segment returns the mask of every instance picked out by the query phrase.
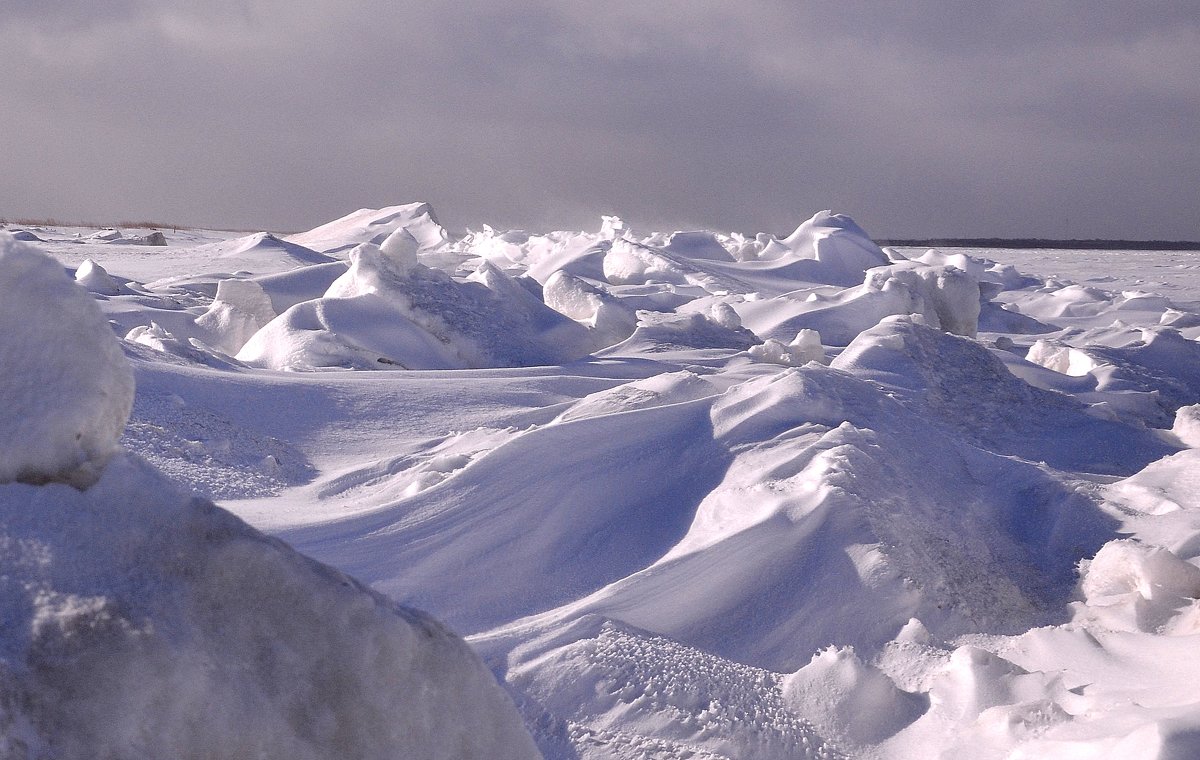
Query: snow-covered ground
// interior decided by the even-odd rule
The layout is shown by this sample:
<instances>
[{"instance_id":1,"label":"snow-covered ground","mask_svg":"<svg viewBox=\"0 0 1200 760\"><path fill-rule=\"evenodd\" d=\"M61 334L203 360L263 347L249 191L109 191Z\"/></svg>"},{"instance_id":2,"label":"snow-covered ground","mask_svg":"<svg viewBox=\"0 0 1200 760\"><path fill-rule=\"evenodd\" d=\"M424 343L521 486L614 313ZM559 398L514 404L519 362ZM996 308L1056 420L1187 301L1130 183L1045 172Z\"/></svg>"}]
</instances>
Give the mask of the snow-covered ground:
<instances>
[{"instance_id":1,"label":"snow-covered ground","mask_svg":"<svg viewBox=\"0 0 1200 760\"><path fill-rule=\"evenodd\" d=\"M97 445L44 444L84 469L27 477L30 464L52 462L35 430L3 431L0 498L6 624L0 662L0 750L47 740L65 758L91 716L145 710L200 668L226 707L201 717L256 751L267 742L285 756L299 724L349 757L379 757L393 737L365 719L394 722L388 678L432 679L443 687L417 723L466 756L491 740L514 757L528 750L458 650L413 664L405 626L441 628L416 607L463 635L506 689L545 758L1004 758L1159 758L1200 756L1200 258L1195 253L879 248L848 218L822 211L788 236L643 232L607 216L590 232L444 231L426 203L362 211L297 236L167 230L165 246L144 245L151 230L22 229L18 236L63 264L111 324L137 383L120 451L111 449L112 424L129 406L122 365L69 315L54 316L17 273L0 284L6 384L11 356L43 356L32 387L5 392L5 415L29 423L81 417L51 390L68 382L111 391L112 399L77 398ZM68 619L92 620L90 637L115 636L103 626L166 626L152 647L127 631L101 686L41 675L41 658L60 656ZM245 665L250 645L288 652L288 679L305 685L249 723L256 680L284 677ZM373 589L333 600L334 571L305 561L220 512L191 513L163 476ZM195 577L181 572L173 531L205 532L204 519L262 549L237 552L177 538L199 565ZM295 594L320 618L271 634ZM195 720L125 726L146 747L156 731L193 732ZM43 719L19 706L34 692L60 709ZM353 616L400 606L375 632ZM207 607L227 593L233 633ZM125 696L87 703L108 682ZM102 671L106 657L89 649L87 667Z\"/></svg>"}]
</instances>

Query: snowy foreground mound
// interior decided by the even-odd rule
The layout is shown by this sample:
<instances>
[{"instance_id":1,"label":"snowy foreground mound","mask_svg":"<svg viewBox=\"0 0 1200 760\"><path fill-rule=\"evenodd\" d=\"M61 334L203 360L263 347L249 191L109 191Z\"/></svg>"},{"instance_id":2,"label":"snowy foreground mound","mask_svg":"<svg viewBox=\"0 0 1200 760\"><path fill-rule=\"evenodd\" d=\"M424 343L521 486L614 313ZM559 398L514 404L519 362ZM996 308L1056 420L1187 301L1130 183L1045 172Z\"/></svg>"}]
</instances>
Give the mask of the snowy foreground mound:
<instances>
[{"instance_id":1,"label":"snowy foreground mound","mask_svg":"<svg viewBox=\"0 0 1200 760\"><path fill-rule=\"evenodd\" d=\"M132 374L94 304L52 261L7 239L0 241L0 353L3 357L3 470L0 474L0 620L0 756L7 758L395 758L527 758L537 755L507 696L463 641L424 613L397 606L336 571L306 558L206 501L185 495L146 464L116 451L132 397Z\"/></svg>"},{"instance_id":2,"label":"snowy foreground mound","mask_svg":"<svg viewBox=\"0 0 1200 760\"><path fill-rule=\"evenodd\" d=\"M134 395L134 377L95 302L66 278L56 262L0 232L0 366L4 375L0 387L0 482L16 480L39 481L58 479L79 483L90 481L117 447L117 441L128 419Z\"/></svg>"},{"instance_id":3,"label":"snowy foreground mound","mask_svg":"<svg viewBox=\"0 0 1200 760\"><path fill-rule=\"evenodd\" d=\"M1052 277L983 258L992 255L1049 267L1046 252L882 249L848 216L821 211L784 237L692 231L641 233L610 216L593 232L445 231L425 203L360 211L297 236L178 233L162 248L137 247L52 228L25 231L76 275L72 314L98 303L132 362L139 386L123 444L162 472L400 604L423 608L461 633L501 680L543 756L556 760L615 758L1200 758L1200 326L1200 269L1184 254L1120 255ZM5 613L29 624L5 638L6 738L88 743L54 721L103 709L151 718L103 729L132 737L146 725L216 726L238 756L265 746L303 757L295 742L372 742L394 730L482 748L483 756L528 753L491 678L453 639L428 622L299 557L202 502L189 502L112 444L111 435L57 463L9 468L19 482L0 487L8 566ZM6 357L45 352L48 318L35 299L4 314L23 314ZM81 396L92 430L126 407L115 375ZM342 721L318 706L372 698ZM93 660L71 652L82 641L114 642ZM4 447L23 457L24 432L11 432ZM206 627L198 610L235 619ZM125 364L95 355L95 373ZM59 358L63 378L89 374Z\"/></svg>"}]
</instances>

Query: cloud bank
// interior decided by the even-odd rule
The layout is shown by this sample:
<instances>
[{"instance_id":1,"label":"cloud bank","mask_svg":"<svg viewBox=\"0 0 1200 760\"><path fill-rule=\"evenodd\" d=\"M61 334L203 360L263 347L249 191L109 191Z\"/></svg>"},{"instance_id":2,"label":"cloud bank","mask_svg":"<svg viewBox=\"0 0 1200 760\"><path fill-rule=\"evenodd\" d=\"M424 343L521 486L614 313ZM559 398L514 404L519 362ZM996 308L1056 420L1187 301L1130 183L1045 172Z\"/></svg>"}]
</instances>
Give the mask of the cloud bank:
<instances>
[{"instance_id":1,"label":"cloud bank","mask_svg":"<svg viewBox=\"0 0 1200 760\"><path fill-rule=\"evenodd\" d=\"M885 9L868 2L720 2L708 0L590 4L526 0L452 3L214 0L199 7L179 2L43 3L15 0L0 21L0 64L8 74L0 95L0 127L9 151L0 180L0 213L114 221L135 216L199 224L291 230L307 228L358 207L431 200L448 227L595 227L599 212L621 213L637 226L787 231L816 209L832 207L852 214L875 236L968 235L1200 238L1200 140L1200 77L1200 2L1159 4L1016 2L993 8L923 1Z\"/></svg>"}]
</instances>

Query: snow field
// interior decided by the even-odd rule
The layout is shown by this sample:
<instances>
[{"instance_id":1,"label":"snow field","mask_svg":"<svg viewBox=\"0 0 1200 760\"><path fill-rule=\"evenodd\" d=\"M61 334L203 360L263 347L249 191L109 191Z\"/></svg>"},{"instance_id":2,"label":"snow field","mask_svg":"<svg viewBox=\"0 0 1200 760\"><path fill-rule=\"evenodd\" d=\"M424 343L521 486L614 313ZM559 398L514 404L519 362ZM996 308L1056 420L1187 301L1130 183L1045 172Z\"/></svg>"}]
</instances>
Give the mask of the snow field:
<instances>
[{"instance_id":1,"label":"snow field","mask_svg":"<svg viewBox=\"0 0 1200 760\"><path fill-rule=\"evenodd\" d=\"M546 758L1025 757L1167 758L1195 755L1200 526L1195 450L1200 406L1200 286L1163 278L1173 297L1098 276L1095 261L1054 277L976 252L880 249L849 217L822 211L785 238L704 232L640 233L617 217L604 217L599 233L496 231L449 235L424 203L358 212L299 236L191 239L166 247L157 273L142 250L35 230L44 247L76 271L124 341L142 384L126 444L173 476L402 604L423 607L462 633L503 680Z\"/></svg>"}]
</instances>

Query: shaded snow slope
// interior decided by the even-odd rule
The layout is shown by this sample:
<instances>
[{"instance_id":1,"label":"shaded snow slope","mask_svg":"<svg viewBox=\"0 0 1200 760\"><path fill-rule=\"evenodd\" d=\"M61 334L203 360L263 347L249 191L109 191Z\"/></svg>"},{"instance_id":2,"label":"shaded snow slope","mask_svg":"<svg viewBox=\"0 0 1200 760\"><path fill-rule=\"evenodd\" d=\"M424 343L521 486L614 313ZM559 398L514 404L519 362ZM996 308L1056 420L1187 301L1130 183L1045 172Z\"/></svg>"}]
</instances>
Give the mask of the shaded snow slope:
<instances>
[{"instance_id":1,"label":"shaded snow slope","mask_svg":"<svg viewBox=\"0 0 1200 760\"><path fill-rule=\"evenodd\" d=\"M533 751L502 690L460 640L424 614L396 606L335 571L312 562L206 502L185 497L143 464L121 457L108 466L99 482L83 493L66 486L0 485L0 540L6 572L0 584L0 602L7 628L0 644L0 743L7 753L59 758L140 756L304 758L410 756L453 758L534 757Z\"/></svg>"}]
</instances>

